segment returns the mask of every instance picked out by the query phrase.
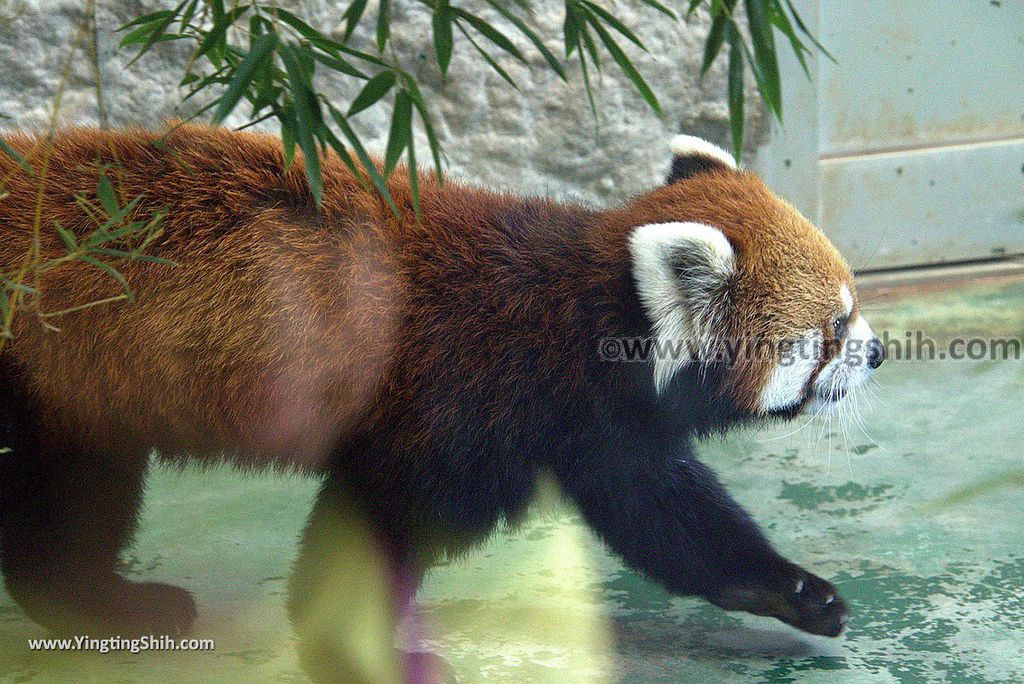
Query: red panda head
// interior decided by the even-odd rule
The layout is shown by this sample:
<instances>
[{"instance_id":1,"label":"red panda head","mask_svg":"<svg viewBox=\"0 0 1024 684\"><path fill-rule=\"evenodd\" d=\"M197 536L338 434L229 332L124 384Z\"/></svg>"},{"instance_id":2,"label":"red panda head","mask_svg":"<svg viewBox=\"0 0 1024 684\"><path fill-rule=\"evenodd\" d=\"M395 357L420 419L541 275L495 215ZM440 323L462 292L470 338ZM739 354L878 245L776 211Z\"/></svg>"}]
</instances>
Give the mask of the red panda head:
<instances>
[{"instance_id":1,"label":"red panda head","mask_svg":"<svg viewBox=\"0 0 1024 684\"><path fill-rule=\"evenodd\" d=\"M663 393L677 373L690 363L725 365L721 390L742 413L765 416L791 416L808 407L817 408L837 401L867 378L883 359L883 347L858 309L852 272L829 240L792 206L772 193L755 174L738 169L729 154L704 140L680 135L672 140L673 163L667 184L625 207L633 226L628 241L633 276L638 295L657 338L683 344L688 353L674 353L654 360L654 388Z\"/></svg>"}]
</instances>

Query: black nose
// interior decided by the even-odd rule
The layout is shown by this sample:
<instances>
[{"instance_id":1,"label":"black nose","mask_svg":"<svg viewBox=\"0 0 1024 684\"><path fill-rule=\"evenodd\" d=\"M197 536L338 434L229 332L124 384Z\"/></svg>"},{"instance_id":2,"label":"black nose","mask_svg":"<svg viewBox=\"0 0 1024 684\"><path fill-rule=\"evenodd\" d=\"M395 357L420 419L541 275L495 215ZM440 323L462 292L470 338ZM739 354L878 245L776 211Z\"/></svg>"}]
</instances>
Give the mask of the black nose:
<instances>
[{"instance_id":1,"label":"black nose","mask_svg":"<svg viewBox=\"0 0 1024 684\"><path fill-rule=\"evenodd\" d=\"M869 342L867 346L867 360L868 366L872 369L876 369L881 365L885 358L885 350L883 345L877 337L873 337Z\"/></svg>"}]
</instances>

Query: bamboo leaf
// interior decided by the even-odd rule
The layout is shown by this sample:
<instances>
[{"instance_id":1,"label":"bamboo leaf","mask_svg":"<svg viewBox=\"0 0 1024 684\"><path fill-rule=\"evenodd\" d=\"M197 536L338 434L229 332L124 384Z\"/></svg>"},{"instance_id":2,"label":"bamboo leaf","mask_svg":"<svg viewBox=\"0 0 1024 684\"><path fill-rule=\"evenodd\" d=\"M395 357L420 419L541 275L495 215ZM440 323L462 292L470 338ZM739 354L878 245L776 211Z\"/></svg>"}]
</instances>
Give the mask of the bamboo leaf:
<instances>
[{"instance_id":1,"label":"bamboo leaf","mask_svg":"<svg viewBox=\"0 0 1024 684\"><path fill-rule=\"evenodd\" d=\"M350 117L366 109L376 103L386 95L396 83L396 76L394 72L390 71L385 71L370 79L353 101L346 115Z\"/></svg>"},{"instance_id":2,"label":"bamboo leaf","mask_svg":"<svg viewBox=\"0 0 1024 684\"><path fill-rule=\"evenodd\" d=\"M277 34L269 33L259 38L236 70L229 83L227 89L219 99L219 104L213 117L213 123L218 124L224 120L232 111L244 94L255 74L271 56L277 44Z\"/></svg>"},{"instance_id":3,"label":"bamboo leaf","mask_svg":"<svg viewBox=\"0 0 1024 684\"><path fill-rule=\"evenodd\" d=\"M585 55L581 50L580 57L580 64L589 105L595 122L595 129L599 124L599 119L588 69Z\"/></svg>"},{"instance_id":4,"label":"bamboo leaf","mask_svg":"<svg viewBox=\"0 0 1024 684\"><path fill-rule=\"evenodd\" d=\"M120 215L120 207L111 183L104 170L100 170L99 179L97 185L97 195L104 210L108 216Z\"/></svg>"},{"instance_id":5,"label":"bamboo leaf","mask_svg":"<svg viewBox=\"0 0 1024 684\"><path fill-rule=\"evenodd\" d=\"M6 278L2 278L2 280L6 289L21 292L30 295L38 295L40 291L26 284L10 280Z\"/></svg>"},{"instance_id":6,"label":"bamboo leaf","mask_svg":"<svg viewBox=\"0 0 1024 684\"><path fill-rule=\"evenodd\" d=\"M446 76L453 52L452 15L445 0L439 0L438 5L432 17L433 41L437 60L443 76Z\"/></svg>"},{"instance_id":7,"label":"bamboo leaf","mask_svg":"<svg viewBox=\"0 0 1024 684\"><path fill-rule=\"evenodd\" d=\"M345 54L378 66L384 68L389 68L388 64L379 58L372 55L352 48L342 43L329 38L308 24L296 15L282 8L274 6L273 12L281 21L289 26L314 45L337 60L342 61L339 54ZM357 70L356 75L365 79L369 77ZM350 63L344 62L347 69L356 69Z\"/></svg>"},{"instance_id":8,"label":"bamboo leaf","mask_svg":"<svg viewBox=\"0 0 1024 684\"><path fill-rule=\"evenodd\" d=\"M62 225L60 221L54 221L54 227L58 234L61 238L69 252L74 252L79 248L77 240L74 235Z\"/></svg>"},{"instance_id":9,"label":"bamboo leaf","mask_svg":"<svg viewBox=\"0 0 1024 684\"><path fill-rule=\"evenodd\" d=\"M127 257L128 260L140 262L151 263L168 266L177 266L179 263L169 259L133 252Z\"/></svg>"},{"instance_id":10,"label":"bamboo leaf","mask_svg":"<svg viewBox=\"0 0 1024 684\"><path fill-rule=\"evenodd\" d=\"M342 142L329 127L325 126L322 131L322 135L328 146L332 148L346 166L352 171L353 175L364 189L369 191L373 189L370 184L366 179L363 172L355 162Z\"/></svg>"},{"instance_id":11,"label":"bamboo leaf","mask_svg":"<svg viewBox=\"0 0 1024 684\"><path fill-rule=\"evenodd\" d=\"M644 4L653 8L675 21L679 19L675 12L665 5L655 0L640 0Z\"/></svg>"},{"instance_id":12,"label":"bamboo leaf","mask_svg":"<svg viewBox=\"0 0 1024 684\"><path fill-rule=\"evenodd\" d=\"M813 34L805 24L790 0L786 0L788 9L801 32L814 44L816 48L826 56L832 63L837 63L835 58Z\"/></svg>"},{"instance_id":13,"label":"bamboo leaf","mask_svg":"<svg viewBox=\"0 0 1024 684\"><path fill-rule=\"evenodd\" d=\"M340 57L320 52L312 52L312 57L317 61L323 64L334 71L365 80L369 79L368 75Z\"/></svg>"},{"instance_id":14,"label":"bamboo leaf","mask_svg":"<svg viewBox=\"0 0 1024 684\"><path fill-rule=\"evenodd\" d=\"M213 26L207 34L197 50L197 56L201 56L206 54L211 50L215 49L223 45L225 41L228 28L238 19L246 13L251 7L247 5L243 5L228 12L217 22Z\"/></svg>"},{"instance_id":15,"label":"bamboo leaf","mask_svg":"<svg viewBox=\"0 0 1024 684\"><path fill-rule=\"evenodd\" d=\"M646 48L640 39L627 27L613 15L603 8L588 0L580 0L581 4L587 7L590 11L592 16L600 17L603 21L643 50L646 51Z\"/></svg>"},{"instance_id":16,"label":"bamboo leaf","mask_svg":"<svg viewBox=\"0 0 1024 684\"><path fill-rule=\"evenodd\" d=\"M357 26L367 6L368 0L354 0L349 5L342 17L346 24L343 36L343 42L347 42Z\"/></svg>"},{"instance_id":17,"label":"bamboo leaf","mask_svg":"<svg viewBox=\"0 0 1024 684\"><path fill-rule=\"evenodd\" d=\"M385 46L390 36L391 3L390 0L380 0L379 5L376 32L376 40L379 52L383 52Z\"/></svg>"},{"instance_id":18,"label":"bamboo leaf","mask_svg":"<svg viewBox=\"0 0 1024 684\"><path fill-rule=\"evenodd\" d=\"M587 27L586 23L581 23L580 34L583 45L590 57L595 68L600 72L601 66L600 56L595 43Z\"/></svg>"},{"instance_id":19,"label":"bamboo leaf","mask_svg":"<svg viewBox=\"0 0 1024 684\"><path fill-rule=\"evenodd\" d=\"M757 67L755 74L759 89L767 107L775 116L781 122L782 113L781 90L779 69L776 56L772 25L768 18L765 0L745 0L752 44Z\"/></svg>"},{"instance_id":20,"label":"bamboo leaf","mask_svg":"<svg viewBox=\"0 0 1024 684\"><path fill-rule=\"evenodd\" d=\"M414 208L414 212L417 218L421 215L420 206L420 193L417 163L415 155L415 145L411 140L407 148L407 160L411 194Z\"/></svg>"},{"instance_id":21,"label":"bamboo leaf","mask_svg":"<svg viewBox=\"0 0 1024 684\"><path fill-rule=\"evenodd\" d=\"M705 75L712 65L722 46L724 39L726 22L730 21L725 14L716 14L713 19L705 45L702 64L700 72L701 78Z\"/></svg>"},{"instance_id":22,"label":"bamboo leaf","mask_svg":"<svg viewBox=\"0 0 1024 684\"><path fill-rule=\"evenodd\" d=\"M356 153L364 170L373 184L392 210L396 217L400 217L401 214L390 193L382 176L356 134L340 111L329 105L330 114Z\"/></svg>"},{"instance_id":23,"label":"bamboo leaf","mask_svg":"<svg viewBox=\"0 0 1024 684\"><path fill-rule=\"evenodd\" d=\"M185 4L183 2L172 14L148 25L154 28L147 39L133 58L128 62L127 66L131 66L144 54L160 39L164 32L173 22L178 10Z\"/></svg>"},{"instance_id":24,"label":"bamboo leaf","mask_svg":"<svg viewBox=\"0 0 1024 684\"><path fill-rule=\"evenodd\" d=\"M322 203L323 187L319 151L316 143L323 125L323 119L318 100L310 85L309 58L301 46L287 45L280 52L289 80L289 87L294 105L295 127L296 140L302 151L308 185L318 206Z\"/></svg>"},{"instance_id":25,"label":"bamboo leaf","mask_svg":"<svg viewBox=\"0 0 1024 684\"><path fill-rule=\"evenodd\" d=\"M307 39L316 44L320 44L333 50L341 46L325 36L320 32L308 24L299 17L286 9L279 7L273 7L271 11L273 15Z\"/></svg>"},{"instance_id":26,"label":"bamboo leaf","mask_svg":"<svg viewBox=\"0 0 1024 684\"><path fill-rule=\"evenodd\" d=\"M124 275L112 266L89 255L83 255L79 257L82 261L91 265L105 272L117 281L120 285L124 293L132 303L135 301L134 295Z\"/></svg>"},{"instance_id":27,"label":"bamboo leaf","mask_svg":"<svg viewBox=\"0 0 1024 684\"><path fill-rule=\"evenodd\" d=\"M29 175L34 177L34 172L26 159L5 141L0 137L0 150L14 161Z\"/></svg>"},{"instance_id":28,"label":"bamboo leaf","mask_svg":"<svg viewBox=\"0 0 1024 684\"><path fill-rule=\"evenodd\" d=\"M142 15L124 24L117 29L118 32L124 31L134 26L139 26L145 24L155 24L169 17L173 17L177 15L177 10L162 10Z\"/></svg>"},{"instance_id":29,"label":"bamboo leaf","mask_svg":"<svg viewBox=\"0 0 1024 684\"><path fill-rule=\"evenodd\" d=\"M192 20L197 10L199 0L189 0L182 11L181 10L180 19L179 30L183 32L188 26Z\"/></svg>"},{"instance_id":30,"label":"bamboo leaf","mask_svg":"<svg viewBox=\"0 0 1024 684\"><path fill-rule=\"evenodd\" d=\"M281 21L289 26L325 54L312 53L315 59L336 71L363 79L369 78L366 74L341 57L341 53L350 54L354 52L341 43L335 41L327 37L294 14L282 8L274 7L273 12ZM372 61L377 62L376 58L365 55Z\"/></svg>"},{"instance_id":31,"label":"bamboo leaf","mask_svg":"<svg viewBox=\"0 0 1024 684\"><path fill-rule=\"evenodd\" d=\"M399 91L396 96L389 135L385 155L385 176L389 176L393 170L406 146L411 145L412 133L412 98L404 91Z\"/></svg>"},{"instance_id":32,"label":"bamboo leaf","mask_svg":"<svg viewBox=\"0 0 1024 684\"><path fill-rule=\"evenodd\" d=\"M738 165L741 159L743 143L744 115L744 51L742 45L742 38L731 19L725 28L726 38L730 46L729 60L728 93L729 112L734 156Z\"/></svg>"},{"instance_id":33,"label":"bamboo leaf","mask_svg":"<svg viewBox=\"0 0 1024 684\"><path fill-rule=\"evenodd\" d=\"M122 48L146 43L153 32L157 30L157 26L152 24L145 24L126 34L119 43L119 47Z\"/></svg>"},{"instance_id":34,"label":"bamboo leaf","mask_svg":"<svg viewBox=\"0 0 1024 684\"><path fill-rule=\"evenodd\" d=\"M499 75L518 92L519 88L510 75L493 59L491 55L482 48L465 29L461 24L456 23L461 33L462 33L481 56Z\"/></svg>"},{"instance_id":35,"label":"bamboo leaf","mask_svg":"<svg viewBox=\"0 0 1024 684\"><path fill-rule=\"evenodd\" d=\"M422 122L435 166L435 173L439 187L443 184L443 177L440 146L426 103L419 88L414 79L408 76L405 80L405 87L410 96Z\"/></svg>"},{"instance_id":36,"label":"bamboo leaf","mask_svg":"<svg viewBox=\"0 0 1024 684\"><path fill-rule=\"evenodd\" d=\"M494 0L488 0L488 4L497 11L518 29L537 49L548 64L562 80L567 80L567 75L563 67L557 58L545 45L541 38L521 20L504 7L501 3Z\"/></svg>"},{"instance_id":37,"label":"bamboo leaf","mask_svg":"<svg viewBox=\"0 0 1024 684\"><path fill-rule=\"evenodd\" d=\"M383 69L388 68L395 68L391 64L374 55L361 51L339 43L332 43L333 47L339 52L356 58L379 67ZM363 78L367 78L365 75Z\"/></svg>"},{"instance_id":38,"label":"bamboo leaf","mask_svg":"<svg viewBox=\"0 0 1024 684\"><path fill-rule=\"evenodd\" d=\"M507 52L520 61L525 62L525 58L511 40L503 33L479 17L458 8L452 8L451 11L456 16L463 19L490 41L503 50Z\"/></svg>"},{"instance_id":39,"label":"bamboo leaf","mask_svg":"<svg viewBox=\"0 0 1024 684\"><path fill-rule=\"evenodd\" d=\"M567 1L566 6L566 14L563 26L563 32L566 58L570 57L573 51L578 48L580 37L580 23L571 5Z\"/></svg>"},{"instance_id":40,"label":"bamboo leaf","mask_svg":"<svg viewBox=\"0 0 1024 684\"><path fill-rule=\"evenodd\" d=\"M656 96L639 72L604 27L597 20L590 22L596 32L613 58L637 89L645 100L657 114L662 115L661 106Z\"/></svg>"},{"instance_id":41,"label":"bamboo leaf","mask_svg":"<svg viewBox=\"0 0 1024 684\"><path fill-rule=\"evenodd\" d=\"M792 49L808 79L811 77L809 66L805 58L805 53L809 53L809 50L799 38L784 11L778 6L773 4L770 13L770 21L775 26L789 39Z\"/></svg>"},{"instance_id":42,"label":"bamboo leaf","mask_svg":"<svg viewBox=\"0 0 1024 684\"><path fill-rule=\"evenodd\" d=\"M289 110L282 110L277 113L277 117L280 123L280 129L284 153L285 171L289 170L294 159L294 154L297 142L295 131L295 121L293 113Z\"/></svg>"},{"instance_id":43,"label":"bamboo leaf","mask_svg":"<svg viewBox=\"0 0 1024 684\"><path fill-rule=\"evenodd\" d=\"M197 83L193 89L189 91L183 99L183 102L187 101L210 85L215 83L222 84L227 84L230 80L230 71L229 67L225 66L215 72L204 77Z\"/></svg>"}]
</instances>

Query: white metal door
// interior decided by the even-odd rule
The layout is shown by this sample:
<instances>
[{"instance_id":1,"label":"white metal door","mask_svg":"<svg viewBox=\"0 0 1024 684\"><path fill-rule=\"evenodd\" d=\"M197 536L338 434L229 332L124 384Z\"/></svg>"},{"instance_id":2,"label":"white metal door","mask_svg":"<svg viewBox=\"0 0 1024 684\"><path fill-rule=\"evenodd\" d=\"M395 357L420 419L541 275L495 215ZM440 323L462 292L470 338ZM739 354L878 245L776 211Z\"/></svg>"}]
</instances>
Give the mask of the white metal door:
<instances>
[{"instance_id":1,"label":"white metal door","mask_svg":"<svg viewBox=\"0 0 1024 684\"><path fill-rule=\"evenodd\" d=\"M788 196L829 234L857 270L983 259L1024 252L1024 0L804 0L796 3L801 15L835 57L835 64L819 54L812 62L812 79L809 83L794 58L783 59L785 126L758 155L757 166L770 183ZM779 49L789 50L780 35Z\"/></svg>"}]
</instances>

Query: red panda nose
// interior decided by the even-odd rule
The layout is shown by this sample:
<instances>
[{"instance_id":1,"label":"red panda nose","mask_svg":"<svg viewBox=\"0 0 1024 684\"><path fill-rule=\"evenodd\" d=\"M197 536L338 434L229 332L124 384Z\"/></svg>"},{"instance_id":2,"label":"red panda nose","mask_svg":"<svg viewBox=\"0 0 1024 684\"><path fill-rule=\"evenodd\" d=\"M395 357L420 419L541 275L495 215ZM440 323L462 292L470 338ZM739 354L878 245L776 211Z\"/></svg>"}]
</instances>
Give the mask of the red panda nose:
<instances>
[{"instance_id":1,"label":"red panda nose","mask_svg":"<svg viewBox=\"0 0 1024 684\"><path fill-rule=\"evenodd\" d=\"M867 353L867 360L868 366L872 369L876 369L881 365L885 358L885 349L878 337L874 337L868 342Z\"/></svg>"}]
</instances>

